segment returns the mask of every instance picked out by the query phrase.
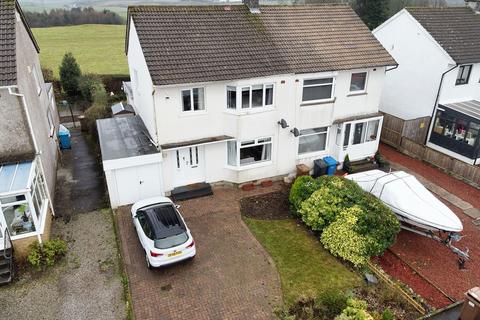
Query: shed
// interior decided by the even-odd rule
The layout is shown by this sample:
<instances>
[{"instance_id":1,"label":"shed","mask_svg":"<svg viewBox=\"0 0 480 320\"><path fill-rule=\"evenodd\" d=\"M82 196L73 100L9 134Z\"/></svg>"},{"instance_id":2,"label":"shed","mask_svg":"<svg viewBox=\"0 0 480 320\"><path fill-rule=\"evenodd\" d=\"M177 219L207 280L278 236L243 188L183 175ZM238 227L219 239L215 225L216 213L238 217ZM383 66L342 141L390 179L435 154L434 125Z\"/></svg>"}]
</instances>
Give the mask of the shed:
<instances>
[{"instance_id":1,"label":"shed","mask_svg":"<svg viewBox=\"0 0 480 320\"><path fill-rule=\"evenodd\" d=\"M134 109L130 104L126 104L126 103L121 102L111 106L112 114L115 117L120 117L134 115L135 113Z\"/></svg>"},{"instance_id":2,"label":"shed","mask_svg":"<svg viewBox=\"0 0 480 320\"><path fill-rule=\"evenodd\" d=\"M105 174L112 209L120 206L134 203L140 200L156 196L164 195L161 167L162 156L153 142L143 122L139 116L133 116L129 117L117 117L97 120L97 127L101 150L103 167Z\"/></svg>"}]
</instances>

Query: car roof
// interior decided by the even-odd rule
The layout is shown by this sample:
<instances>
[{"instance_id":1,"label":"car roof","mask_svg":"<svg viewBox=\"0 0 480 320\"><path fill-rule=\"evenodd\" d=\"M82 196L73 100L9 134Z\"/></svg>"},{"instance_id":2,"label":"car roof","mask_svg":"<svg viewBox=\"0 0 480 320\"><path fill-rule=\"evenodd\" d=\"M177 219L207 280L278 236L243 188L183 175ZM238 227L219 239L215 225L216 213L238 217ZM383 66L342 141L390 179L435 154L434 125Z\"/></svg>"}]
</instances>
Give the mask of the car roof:
<instances>
[{"instance_id":1,"label":"car roof","mask_svg":"<svg viewBox=\"0 0 480 320\"><path fill-rule=\"evenodd\" d=\"M182 219L172 203L159 203L140 208L138 211L141 211L145 213L146 220L150 227L154 237L154 239L160 239L176 235L186 231L186 227Z\"/></svg>"}]
</instances>

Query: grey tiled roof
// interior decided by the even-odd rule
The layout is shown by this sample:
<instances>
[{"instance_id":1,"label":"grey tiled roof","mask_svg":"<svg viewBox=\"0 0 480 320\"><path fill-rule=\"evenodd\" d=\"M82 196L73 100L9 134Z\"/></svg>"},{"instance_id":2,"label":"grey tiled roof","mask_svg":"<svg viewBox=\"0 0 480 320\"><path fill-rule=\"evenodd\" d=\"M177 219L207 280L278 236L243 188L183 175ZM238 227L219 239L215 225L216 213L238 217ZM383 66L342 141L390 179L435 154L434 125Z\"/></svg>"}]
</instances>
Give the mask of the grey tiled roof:
<instances>
[{"instance_id":1,"label":"grey tiled roof","mask_svg":"<svg viewBox=\"0 0 480 320\"><path fill-rule=\"evenodd\" d=\"M16 33L15 28L15 0L0 0L0 86L4 86L14 84L16 83L16 61L15 38Z\"/></svg>"},{"instance_id":2,"label":"grey tiled roof","mask_svg":"<svg viewBox=\"0 0 480 320\"><path fill-rule=\"evenodd\" d=\"M0 0L0 86L15 85L17 80L16 61L16 20L15 11L17 10L24 25L38 53L39 52L39 48L27 23L20 7L15 0Z\"/></svg>"},{"instance_id":3,"label":"grey tiled roof","mask_svg":"<svg viewBox=\"0 0 480 320\"><path fill-rule=\"evenodd\" d=\"M261 14L252 14L245 5L225 6L137 6L129 8L129 15L133 19L151 76L155 85L161 85L228 80L292 73L307 73L391 65L397 64L348 5L329 4L324 5L290 6L261 6Z\"/></svg>"},{"instance_id":4,"label":"grey tiled roof","mask_svg":"<svg viewBox=\"0 0 480 320\"><path fill-rule=\"evenodd\" d=\"M480 14L476 14L469 8L407 8L408 12L419 22L458 64L471 63L480 62Z\"/></svg>"}]
</instances>

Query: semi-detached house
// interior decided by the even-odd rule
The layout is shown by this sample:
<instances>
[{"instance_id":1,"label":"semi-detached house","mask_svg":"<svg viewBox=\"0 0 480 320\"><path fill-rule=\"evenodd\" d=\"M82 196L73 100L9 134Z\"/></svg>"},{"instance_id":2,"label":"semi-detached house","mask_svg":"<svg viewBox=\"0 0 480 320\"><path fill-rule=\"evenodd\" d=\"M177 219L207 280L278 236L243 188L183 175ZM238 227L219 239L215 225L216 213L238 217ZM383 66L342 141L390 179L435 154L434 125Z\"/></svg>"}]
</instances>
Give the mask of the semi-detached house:
<instances>
[{"instance_id":1,"label":"semi-detached house","mask_svg":"<svg viewBox=\"0 0 480 320\"><path fill-rule=\"evenodd\" d=\"M269 5L259 7L257 2L246 5L186 6L135 6L129 8L126 48L131 79L129 100L134 106L137 116L130 119L112 119L99 121L102 152L112 205L117 206L160 193L168 193L180 187L202 182L210 183L223 181L237 183L282 176L295 172L296 165L303 163L312 167L314 160L329 155L342 162L347 153L353 161L374 155L378 147L382 118L378 111L381 92L387 69L397 64L349 6L341 4L285 6ZM144 128L143 143L130 127ZM122 142L108 134L115 131L124 138Z\"/></svg>"}]
</instances>

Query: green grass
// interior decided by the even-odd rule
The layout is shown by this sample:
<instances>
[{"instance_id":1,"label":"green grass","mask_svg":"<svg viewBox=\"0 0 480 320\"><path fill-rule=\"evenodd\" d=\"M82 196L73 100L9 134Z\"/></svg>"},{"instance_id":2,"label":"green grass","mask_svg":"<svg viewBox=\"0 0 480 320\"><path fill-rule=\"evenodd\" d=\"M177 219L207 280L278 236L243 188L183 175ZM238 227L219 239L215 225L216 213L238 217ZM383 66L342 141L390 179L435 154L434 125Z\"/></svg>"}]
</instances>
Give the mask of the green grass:
<instances>
[{"instance_id":1,"label":"green grass","mask_svg":"<svg viewBox=\"0 0 480 320\"><path fill-rule=\"evenodd\" d=\"M297 220L257 220L249 218L244 218L246 223L252 232L274 260L281 279L283 294L286 305L291 305L300 297L306 295L314 296L329 289L337 289L345 291L357 288L362 285L362 280L359 274L347 268L328 252L324 248L314 236L308 233L303 225L298 225Z\"/></svg>"},{"instance_id":2,"label":"green grass","mask_svg":"<svg viewBox=\"0 0 480 320\"><path fill-rule=\"evenodd\" d=\"M125 26L115 25L81 25L79 26L56 27L44 28L34 28L33 32L40 47L40 56L42 67L50 68L54 71L54 75L58 78L58 68L65 53L71 51L79 63L83 73L89 73L113 75L127 75L128 71L127 60L124 52L125 30Z\"/></svg>"}]
</instances>

